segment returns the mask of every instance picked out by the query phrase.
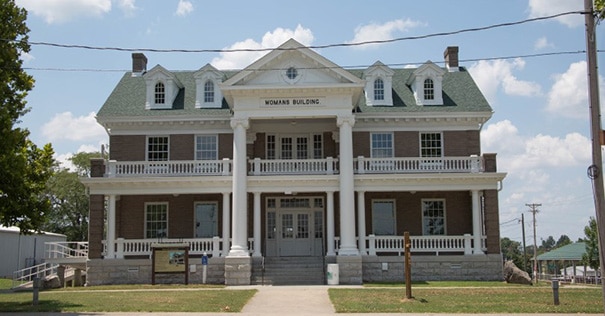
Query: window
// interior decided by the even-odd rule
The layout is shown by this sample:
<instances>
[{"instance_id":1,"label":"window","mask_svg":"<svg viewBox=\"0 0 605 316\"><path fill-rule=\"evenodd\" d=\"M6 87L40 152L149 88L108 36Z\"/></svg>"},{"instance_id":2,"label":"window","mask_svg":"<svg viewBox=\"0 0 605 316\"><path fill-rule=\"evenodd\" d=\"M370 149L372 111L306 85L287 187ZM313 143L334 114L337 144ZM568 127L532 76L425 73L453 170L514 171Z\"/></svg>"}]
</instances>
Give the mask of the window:
<instances>
[{"instance_id":1,"label":"window","mask_svg":"<svg viewBox=\"0 0 605 316\"><path fill-rule=\"evenodd\" d=\"M169 161L169 140L167 136L151 136L147 138L147 161Z\"/></svg>"},{"instance_id":2,"label":"window","mask_svg":"<svg viewBox=\"0 0 605 316\"><path fill-rule=\"evenodd\" d=\"M208 80L204 85L204 103L213 103L214 101L214 84L212 81Z\"/></svg>"},{"instance_id":3,"label":"window","mask_svg":"<svg viewBox=\"0 0 605 316\"><path fill-rule=\"evenodd\" d=\"M323 144L322 135L320 134L314 134L313 137L313 158L316 159L322 159L323 157Z\"/></svg>"},{"instance_id":4,"label":"window","mask_svg":"<svg viewBox=\"0 0 605 316\"><path fill-rule=\"evenodd\" d=\"M389 158L393 157L393 133L371 133L371 158Z\"/></svg>"},{"instance_id":5,"label":"window","mask_svg":"<svg viewBox=\"0 0 605 316\"><path fill-rule=\"evenodd\" d=\"M286 75L290 80L294 80L298 75L298 72L296 68L292 67L291 67L286 70Z\"/></svg>"},{"instance_id":6,"label":"window","mask_svg":"<svg viewBox=\"0 0 605 316\"><path fill-rule=\"evenodd\" d=\"M211 238L218 235L218 204L215 202L206 202L204 203L196 203L195 208L195 238Z\"/></svg>"},{"instance_id":7,"label":"window","mask_svg":"<svg viewBox=\"0 0 605 316\"><path fill-rule=\"evenodd\" d=\"M420 149L421 157L442 157L442 137L441 133L420 133Z\"/></svg>"},{"instance_id":8,"label":"window","mask_svg":"<svg viewBox=\"0 0 605 316\"><path fill-rule=\"evenodd\" d=\"M276 136L274 135L267 135L266 142L266 147L267 151L266 156L267 159L277 159L276 154Z\"/></svg>"},{"instance_id":9,"label":"window","mask_svg":"<svg viewBox=\"0 0 605 316\"><path fill-rule=\"evenodd\" d=\"M314 228L315 238L323 238L323 212L321 211L315 211L314 214Z\"/></svg>"},{"instance_id":10,"label":"window","mask_svg":"<svg viewBox=\"0 0 605 316\"><path fill-rule=\"evenodd\" d=\"M216 135L197 135L195 143L195 160L218 160L218 140Z\"/></svg>"},{"instance_id":11,"label":"window","mask_svg":"<svg viewBox=\"0 0 605 316\"><path fill-rule=\"evenodd\" d=\"M372 200L372 231L374 235L396 235L395 207L395 202L386 200Z\"/></svg>"},{"instance_id":12,"label":"window","mask_svg":"<svg viewBox=\"0 0 605 316\"><path fill-rule=\"evenodd\" d=\"M306 137L297 137L296 140L296 159L307 159L308 157L308 138Z\"/></svg>"},{"instance_id":13,"label":"window","mask_svg":"<svg viewBox=\"0 0 605 316\"><path fill-rule=\"evenodd\" d=\"M435 95L434 84L433 80L429 78L424 80L424 99L427 100L433 100L435 99Z\"/></svg>"},{"instance_id":14,"label":"window","mask_svg":"<svg viewBox=\"0 0 605 316\"><path fill-rule=\"evenodd\" d=\"M164 238L168 237L168 203L147 203L145 206L145 238Z\"/></svg>"},{"instance_id":15,"label":"window","mask_svg":"<svg viewBox=\"0 0 605 316\"><path fill-rule=\"evenodd\" d=\"M445 200L422 200L422 211L423 231L423 235L446 235L445 226Z\"/></svg>"},{"instance_id":16,"label":"window","mask_svg":"<svg viewBox=\"0 0 605 316\"><path fill-rule=\"evenodd\" d=\"M382 79L376 79L374 82L374 100L384 100L384 83Z\"/></svg>"},{"instance_id":17,"label":"window","mask_svg":"<svg viewBox=\"0 0 605 316\"><path fill-rule=\"evenodd\" d=\"M155 86L155 104L164 104L165 102L165 95L166 97L165 91L165 87L164 83L160 82L157 82Z\"/></svg>"}]
</instances>

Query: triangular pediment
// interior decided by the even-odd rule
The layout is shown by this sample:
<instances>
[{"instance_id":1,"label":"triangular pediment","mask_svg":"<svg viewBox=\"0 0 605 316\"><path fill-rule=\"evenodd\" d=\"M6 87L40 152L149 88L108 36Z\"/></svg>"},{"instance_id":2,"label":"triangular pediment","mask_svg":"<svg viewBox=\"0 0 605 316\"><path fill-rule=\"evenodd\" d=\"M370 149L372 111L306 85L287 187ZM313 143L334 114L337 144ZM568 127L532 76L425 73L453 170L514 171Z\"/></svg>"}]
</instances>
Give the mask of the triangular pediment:
<instances>
[{"instance_id":1,"label":"triangular pediment","mask_svg":"<svg viewBox=\"0 0 605 316\"><path fill-rule=\"evenodd\" d=\"M224 82L222 89L229 89L229 87L247 86L250 88L257 86L265 88L271 86L277 88L281 87L331 85L362 84L363 80L353 75L349 72L293 39L291 39L286 42L253 63Z\"/></svg>"}]
</instances>

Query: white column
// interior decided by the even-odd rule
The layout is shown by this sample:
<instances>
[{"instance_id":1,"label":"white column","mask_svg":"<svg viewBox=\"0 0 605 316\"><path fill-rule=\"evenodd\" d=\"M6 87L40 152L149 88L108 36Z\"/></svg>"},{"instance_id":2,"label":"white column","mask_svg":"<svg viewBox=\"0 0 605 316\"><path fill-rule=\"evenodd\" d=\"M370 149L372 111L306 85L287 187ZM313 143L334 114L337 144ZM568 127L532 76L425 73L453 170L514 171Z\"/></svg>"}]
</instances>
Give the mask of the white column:
<instances>
[{"instance_id":1,"label":"white column","mask_svg":"<svg viewBox=\"0 0 605 316\"><path fill-rule=\"evenodd\" d=\"M232 245L228 256L239 257L245 257L249 256L247 241L247 195L246 156L246 133L249 123L247 119L234 119L231 120L231 126L234 130L233 151L233 163L232 190L233 194L232 199L233 200L232 207Z\"/></svg>"},{"instance_id":2,"label":"white column","mask_svg":"<svg viewBox=\"0 0 605 316\"><path fill-rule=\"evenodd\" d=\"M261 232L261 192L254 192L254 202L253 219L254 223L253 230L254 244L254 248L253 257L262 257L261 251L262 247Z\"/></svg>"},{"instance_id":3,"label":"white column","mask_svg":"<svg viewBox=\"0 0 605 316\"><path fill-rule=\"evenodd\" d=\"M222 257L226 256L230 248L230 240L231 236L230 229L230 192L223 192L222 222L222 251L221 255Z\"/></svg>"},{"instance_id":4,"label":"white column","mask_svg":"<svg viewBox=\"0 0 605 316\"><path fill-rule=\"evenodd\" d=\"M106 240L107 248L106 258L113 259L116 257L115 251L116 231L116 195L109 195L108 207L107 220L107 233Z\"/></svg>"},{"instance_id":5,"label":"white column","mask_svg":"<svg viewBox=\"0 0 605 316\"><path fill-rule=\"evenodd\" d=\"M327 251L326 256L335 256L335 251L334 247L335 241L334 210L334 192L328 190L327 194L327 198L326 205L327 209L326 220L326 233L327 247Z\"/></svg>"},{"instance_id":6,"label":"white column","mask_svg":"<svg viewBox=\"0 0 605 316\"><path fill-rule=\"evenodd\" d=\"M354 193L353 161L352 138L352 127L355 122L353 116L337 117L337 125L341 128L339 129L340 139L339 145L340 157L340 172L339 176L340 186L340 243L339 256L355 256L359 254L355 239L355 216Z\"/></svg>"},{"instance_id":7,"label":"white column","mask_svg":"<svg viewBox=\"0 0 605 316\"><path fill-rule=\"evenodd\" d=\"M366 246L366 232L365 209L365 191L357 191L357 198L358 204L357 202L358 212L358 246L359 250L362 255L367 255Z\"/></svg>"},{"instance_id":8,"label":"white column","mask_svg":"<svg viewBox=\"0 0 605 316\"><path fill-rule=\"evenodd\" d=\"M473 254L484 254L481 248L482 238L482 232L481 217L479 195L479 190L472 190L472 210L473 232L473 243L474 245L473 250Z\"/></svg>"}]
</instances>

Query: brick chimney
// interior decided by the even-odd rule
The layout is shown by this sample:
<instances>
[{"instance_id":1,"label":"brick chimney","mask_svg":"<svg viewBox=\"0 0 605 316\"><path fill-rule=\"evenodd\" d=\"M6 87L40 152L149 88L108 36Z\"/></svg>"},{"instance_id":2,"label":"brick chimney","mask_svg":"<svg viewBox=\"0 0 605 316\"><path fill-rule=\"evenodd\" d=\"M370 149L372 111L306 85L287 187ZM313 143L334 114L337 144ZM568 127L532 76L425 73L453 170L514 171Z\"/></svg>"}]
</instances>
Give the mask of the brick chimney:
<instances>
[{"instance_id":1,"label":"brick chimney","mask_svg":"<svg viewBox=\"0 0 605 316\"><path fill-rule=\"evenodd\" d=\"M132 53L132 72L133 76L135 76L142 75L147 69L147 57L142 53Z\"/></svg>"},{"instance_id":2,"label":"brick chimney","mask_svg":"<svg viewBox=\"0 0 605 316\"><path fill-rule=\"evenodd\" d=\"M454 72L459 70L459 60L458 56L459 48L456 46L448 46L444 52L444 56L446 68L451 72Z\"/></svg>"}]
</instances>

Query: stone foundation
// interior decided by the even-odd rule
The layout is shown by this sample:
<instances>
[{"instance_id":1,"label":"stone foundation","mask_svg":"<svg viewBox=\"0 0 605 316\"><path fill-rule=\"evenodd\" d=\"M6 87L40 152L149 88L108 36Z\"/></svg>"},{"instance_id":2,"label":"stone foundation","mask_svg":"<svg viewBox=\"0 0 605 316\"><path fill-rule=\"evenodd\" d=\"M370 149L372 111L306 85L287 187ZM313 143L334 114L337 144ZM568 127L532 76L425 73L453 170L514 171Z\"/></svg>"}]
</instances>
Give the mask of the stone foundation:
<instances>
[{"instance_id":1,"label":"stone foundation","mask_svg":"<svg viewBox=\"0 0 605 316\"><path fill-rule=\"evenodd\" d=\"M252 269L252 261L251 257L225 257L224 262L224 276L224 285L250 285L251 281Z\"/></svg>"},{"instance_id":2,"label":"stone foundation","mask_svg":"<svg viewBox=\"0 0 605 316\"><path fill-rule=\"evenodd\" d=\"M363 280L362 275L362 256L336 256L336 263L338 264L339 276L339 284L346 285L358 285L362 284Z\"/></svg>"},{"instance_id":3,"label":"stone foundation","mask_svg":"<svg viewBox=\"0 0 605 316\"><path fill-rule=\"evenodd\" d=\"M490 281L499 281L503 280L502 259L500 255L457 255L455 256L413 256L411 259L411 276L413 281L465 280ZM404 272L404 257L392 256L363 256L363 282L403 282L405 277Z\"/></svg>"}]
</instances>

